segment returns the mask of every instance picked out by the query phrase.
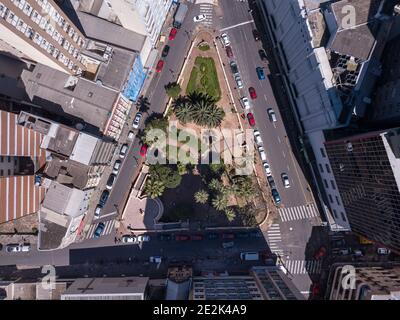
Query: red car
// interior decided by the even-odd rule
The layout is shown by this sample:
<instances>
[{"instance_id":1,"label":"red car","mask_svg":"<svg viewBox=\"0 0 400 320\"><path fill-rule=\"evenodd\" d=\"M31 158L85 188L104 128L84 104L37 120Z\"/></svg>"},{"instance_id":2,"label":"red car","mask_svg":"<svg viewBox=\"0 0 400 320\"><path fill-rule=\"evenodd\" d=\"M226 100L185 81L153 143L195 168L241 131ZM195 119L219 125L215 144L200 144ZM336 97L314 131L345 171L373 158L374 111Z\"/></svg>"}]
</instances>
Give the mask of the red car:
<instances>
[{"instance_id":1,"label":"red car","mask_svg":"<svg viewBox=\"0 0 400 320\"><path fill-rule=\"evenodd\" d=\"M164 65L164 61L163 60L159 60L156 67L156 72L160 73L162 70Z\"/></svg>"},{"instance_id":2,"label":"red car","mask_svg":"<svg viewBox=\"0 0 400 320\"><path fill-rule=\"evenodd\" d=\"M177 33L177 29L176 28L172 28L169 35L169 40L172 40L170 41L174 40Z\"/></svg>"},{"instance_id":3,"label":"red car","mask_svg":"<svg viewBox=\"0 0 400 320\"><path fill-rule=\"evenodd\" d=\"M141 147L140 151L140 155L144 157L145 156L146 156L148 148L148 145L147 144L143 144Z\"/></svg>"},{"instance_id":4,"label":"red car","mask_svg":"<svg viewBox=\"0 0 400 320\"><path fill-rule=\"evenodd\" d=\"M250 126L253 127L255 126L255 121L254 117L252 113L248 113L247 115L248 121Z\"/></svg>"},{"instance_id":5,"label":"red car","mask_svg":"<svg viewBox=\"0 0 400 320\"><path fill-rule=\"evenodd\" d=\"M203 236L201 235L194 234L196 235L191 235L191 240L193 240L198 241L203 239Z\"/></svg>"},{"instance_id":6,"label":"red car","mask_svg":"<svg viewBox=\"0 0 400 320\"><path fill-rule=\"evenodd\" d=\"M226 46L226 53L229 58L233 58L233 52L231 47L230 46Z\"/></svg>"},{"instance_id":7,"label":"red car","mask_svg":"<svg viewBox=\"0 0 400 320\"><path fill-rule=\"evenodd\" d=\"M175 235L175 240L178 241L186 241L190 239L191 238L187 235Z\"/></svg>"},{"instance_id":8,"label":"red car","mask_svg":"<svg viewBox=\"0 0 400 320\"><path fill-rule=\"evenodd\" d=\"M314 259L319 260L321 259L326 255L327 251L325 247L323 246L322 246L315 252L314 257Z\"/></svg>"},{"instance_id":9,"label":"red car","mask_svg":"<svg viewBox=\"0 0 400 320\"><path fill-rule=\"evenodd\" d=\"M252 87L250 87L249 90L250 97L253 99L256 99L257 98L257 94L255 89Z\"/></svg>"},{"instance_id":10,"label":"red car","mask_svg":"<svg viewBox=\"0 0 400 320\"><path fill-rule=\"evenodd\" d=\"M234 234L230 233L223 233L222 235L222 239L234 239Z\"/></svg>"}]
</instances>

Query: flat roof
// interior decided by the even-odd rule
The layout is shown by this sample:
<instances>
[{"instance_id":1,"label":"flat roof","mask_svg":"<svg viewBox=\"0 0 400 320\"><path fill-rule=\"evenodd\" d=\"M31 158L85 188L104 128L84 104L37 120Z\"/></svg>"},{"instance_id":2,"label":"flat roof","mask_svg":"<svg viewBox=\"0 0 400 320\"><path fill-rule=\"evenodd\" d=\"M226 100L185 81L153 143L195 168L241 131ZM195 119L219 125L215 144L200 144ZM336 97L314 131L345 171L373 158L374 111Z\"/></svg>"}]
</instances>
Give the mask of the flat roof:
<instances>
[{"instance_id":1,"label":"flat roof","mask_svg":"<svg viewBox=\"0 0 400 320\"><path fill-rule=\"evenodd\" d=\"M74 146L70 156L70 160L76 161L83 164L88 165L90 164L90 161L93 155L96 145L99 140L98 138L92 136L85 133L80 132L76 140L76 142Z\"/></svg>"},{"instance_id":2,"label":"flat roof","mask_svg":"<svg viewBox=\"0 0 400 320\"><path fill-rule=\"evenodd\" d=\"M94 126L99 128L100 130L104 130L118 97L118 91L107 88L82 78L78 78L76 84L69 87L66 84L70 76L65 73L40 64L37 64L33 71L24 70L21 75L28 96L32 103L38 105L51 112L64 116L70 115Z\"/></svg>"},{"instance_id":3,"label":"flat roof","mask_svg":"<svg viewBox=\"0 0 400 320\"><path fill-rule=\"evenodd\" d=\"M66 208L72 192L72 188L59 183L55 181L52 181L48 190L45 198L43 202L42 206L55 212L59 214L64 214Z\"/></svg>"},{"instance_id":4,"label":"flat roof","mask_svg":"<svg viewBox=\"0 0 400 320\"><path fill-rule=\"evenodd\" d=\"M55 136L50 138L49 142L47 146L47 149L56 153L61 154L67 156L71 155L75 145L78 138L78 131L72 129L61 125L56 126L57 130Z\"/></svg>"}]
</instances>

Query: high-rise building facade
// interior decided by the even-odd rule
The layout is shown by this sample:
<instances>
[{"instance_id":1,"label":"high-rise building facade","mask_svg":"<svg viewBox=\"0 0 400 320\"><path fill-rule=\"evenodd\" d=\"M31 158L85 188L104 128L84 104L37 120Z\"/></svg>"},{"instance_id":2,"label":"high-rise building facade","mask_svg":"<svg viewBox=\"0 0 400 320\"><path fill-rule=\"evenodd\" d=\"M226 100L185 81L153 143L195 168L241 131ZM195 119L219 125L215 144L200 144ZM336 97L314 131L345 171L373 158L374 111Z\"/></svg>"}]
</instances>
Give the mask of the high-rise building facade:
<instances>
[{"instance_id":1,"label":"high-rise building facade","mask_svg":"<svg viewBox=\"0 0 400 320\"><path fill-rule=\"evenodd\" d=\"M80 53L85 44L85 37L56 4L53 0L0 0L0 39L6 44L15 50L12 52L20 52L20 57L27 57L31 60L70 74L79 74L86 68L82 63L83 58Z\"/></svg>"},{"instance_id":2,"label":"high-rise building facade","mask_svg":"<svg viewBox=\"0 0 400 320\"><path fill-rule=\"evenodd\" d=\"M400 127L390 130L363 134L326 142L325 147L337 185L337 189L340 194L351 229L355 232L371 240L400 252Z\"/></svg>"}]
</instances>

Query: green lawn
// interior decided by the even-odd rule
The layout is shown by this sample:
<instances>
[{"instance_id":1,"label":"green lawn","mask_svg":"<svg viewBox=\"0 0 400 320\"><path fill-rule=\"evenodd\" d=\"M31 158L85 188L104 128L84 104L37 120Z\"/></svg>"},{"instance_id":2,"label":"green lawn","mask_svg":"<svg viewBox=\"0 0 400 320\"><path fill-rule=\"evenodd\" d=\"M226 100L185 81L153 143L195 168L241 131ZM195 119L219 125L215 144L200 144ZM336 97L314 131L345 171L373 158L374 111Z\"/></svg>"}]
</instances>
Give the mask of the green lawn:
<instances>
[{"instance_id":1,"label":"green lawn","mask_svg":"<svg viewBox=\"0 0 400 320\"><path fill-rule=\"evenodd\" d=\"M188 94L195 91L204 93L209 95L213 97L218 101L220 99L221 93L217 74L214 60L211 58L197 57L195 61L195 65L192 70L188 84L186 90L186 94Z\"/></svg>"}]
</instances>

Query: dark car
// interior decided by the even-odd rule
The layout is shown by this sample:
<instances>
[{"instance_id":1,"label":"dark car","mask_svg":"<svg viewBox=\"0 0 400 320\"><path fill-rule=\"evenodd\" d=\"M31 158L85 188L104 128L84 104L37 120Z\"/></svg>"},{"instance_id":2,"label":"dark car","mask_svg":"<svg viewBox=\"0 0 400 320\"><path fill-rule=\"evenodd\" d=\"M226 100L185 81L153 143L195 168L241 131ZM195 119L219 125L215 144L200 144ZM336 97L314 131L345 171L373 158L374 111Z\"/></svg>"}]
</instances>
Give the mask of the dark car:
<instances>
[{"instance_id":1,"label":"dark car","mask_svg":"<svg viewBox=\"0 0 400 320\"><path fill-rule=\"evenodd\" d=\"M237 65L235 61L231 61L230 64L231 71L233 74L237 74L239 71Z\"/></svg>"},{"instance_id":2,"label":"dark car","mask_svg":"<svg viewBox=\"0 0 400 320\"><path fill-rule=\"evenodd\" d=\"M256 71L257 75L259 80L264 80L265 78L265 73L263 69L264 68L258 67L257 66Z\"/></svg>"},{"instance_id":3,"label":"dark car","mask_svg":"<svg viewBox=\"0 0 400 320\"><path fill-rule=\"evenodd\" d=\"M218 239L218 237L219 237L217 233L209 233L208 235L208 239L213 240L214 239Z\"/></svg>"},{"instance_id":4,"label":"dark car","mask_svg":"<svg viewBox=\"0 0 400 320\"><path fill-rule=\"evenodd\" d=\"M169 53L170 47L169 45L165 45L163 50L162 53L162 57L167 57L168 53Z\"/></svg>"},{"instance_id":5,"label":"dark car","mask_svg":"<svg viewBox=\"0 0 400 320\"><path fill-rule=\"evenodd\" d=\"M105 224L102 222L100 222L94 232L93 237L95 238L99 238L101 235L105 227Z\"/></svg>"},{"instance_id":6,"label":"dark car","mask_svg":"<svg viewBox=\"0 0 400 320\"><path fill-rule=\"evenodd\" d=\"M261 49L258 51L258 52L261 60L263 61L267 61L267 56L265 50Z\"/></svg>"},{"instance_id":7,"label":"dark car","mask_svg":"<svg viewBox=\"0 0 400 320\"><path fill-rule=\"evenodd\" d=\"M259 32L255 29L252 30L252 31L254 39L256 40L254 41L258 41L260 40L260 36Z\"/></svg>"},{"instance_id":8,"label":"dark car","mask_svg":"<svg viewBox=\"0 0 400 320\"><path fill-rule=\"evenodd\" d=\"M191 235L191 240L198 241L202 240L203 238L203 236L198 234L193 234L195 235Z\"/></svg>"},{"instance_id":9,"label":"dark car","mask_svg":"<svg viewBox=\"0 0 400 320\"><path fill-rule=\"evenodd\" d=\"M234 239L235 237L236 236L232 233L223 233L221 236L222 239Z\"/></svg>"},{"instance_id":10,"label":"dark car","mask_svg":"<svg viewBox=\"0 0 400 320\"><path fill-rule=\"evenodd\" d=\"M268 182L270 187L271 187L271 189L277 188L276 187L276 185L274 180L272 176L268 176L267 179Z\"/></svg>"},{"instance_id":11,"label":"dark car","mask_svg":"<svg viewBox=\"0 0 400 320\"><path fill-rule=\"evenodd\" d=\"M101 195L100 197L99 204L100 206L104 207L105 204L108 199L109 195L110 194L108 190L104 190Z\"/></svg>"},{"instance_id":12,"label":"dark car","mask_svg":"<svg viewBox=\"0 0 400 320\"><path fill-rule=\"evenodd\" d=\"M279 205L281 203L281 199L279 193L276 189L272 189L271 193L274 200L277 205Z\"/></svg>"},{"instance_id":13,"label":"dark car","mask_svg":"<svg viewBox=\"0 0 400 320\"><path fill-rule=\"evenodd\" d=\"M172 238L170 234L160 234L158 237L159 240L162 241L170 241Z\"/></svg>"},{"instance_id":14,"label":"dark car","mask_svg":"<svg viewBox=\"0 0 400 320\"><path fill-rule=\"evenodd\" d=\"M111 190L114 184L116 177L116 175L115 174L111 174L108 179L106 184L106 188L110 190Z\"/></svg>"},{"instance_id":15,"label":"dark car","mask_svg":"<svg viewBox=\"0 0 400 320\"><path fill-rule=\"evenodd\" d=\"M187 235L175 235L175 240L178 241L186 241L190 239L191 238Z\"/></svg>"},{"instance_id":16,"label":"dark car","mask_svg":"<svg viewBox=\"0 0 400 320\"><path fill-rule=\"evenodd\" d=\"M225 51L226 49L226 53L229 58L232 58L233 56L233 52L231 47L230 46L226 46Z\"/></svg>"}]
</instances>

